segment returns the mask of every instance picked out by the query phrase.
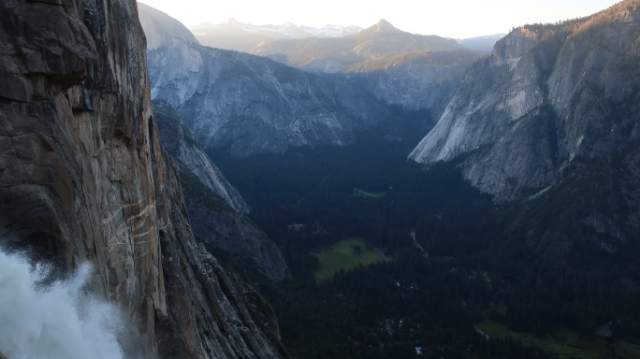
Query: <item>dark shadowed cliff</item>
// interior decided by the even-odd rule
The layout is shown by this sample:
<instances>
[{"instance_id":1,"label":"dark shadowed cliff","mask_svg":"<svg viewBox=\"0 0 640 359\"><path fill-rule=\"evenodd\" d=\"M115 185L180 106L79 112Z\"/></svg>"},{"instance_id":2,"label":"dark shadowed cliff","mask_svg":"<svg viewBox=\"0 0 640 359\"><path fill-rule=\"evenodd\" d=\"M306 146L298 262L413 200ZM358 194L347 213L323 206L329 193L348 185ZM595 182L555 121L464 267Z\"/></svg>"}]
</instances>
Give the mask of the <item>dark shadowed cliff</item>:
<instances>
[{"instance_id":1,"label":"dark shadowed cliff","mask_svg":"<svg viewBox=\"0 0 640 359\"><path fill-rule=\"evenodd\" d=\"M276 337L277 324L258 295L227 272L193 237L175 168L163 155L151 108L146 66L146 42L138 21L135 0L59 0L35 1L3 0L0 7L0 225L17 236L11 246L30 249L36 256L55 262L64 269L71 270L85 260L92 261L97 272L92 287L112 301L120 304L147 339L149 352L156 352L163 358L281 358L283 354Z\"/></svg>"},{"instance_id":2,"label":"dark shadowed cliff","mask_svg":"<svg viewBox=\"0 0 640 359\"><path fill-rule=\"evenodd\" d=\"M249 208L235 188L226 180L219 169L212 163L207 155L202 151L188 128L183 125L180 116L167 103L154 101L154 112L163 147L177 163L190 220L194 233L201 242L213 249L218 249L247 261L257 270L272 280L279 281L287 277L288 269L279 248L247 216Z\"/></svg>"}]
</instances>

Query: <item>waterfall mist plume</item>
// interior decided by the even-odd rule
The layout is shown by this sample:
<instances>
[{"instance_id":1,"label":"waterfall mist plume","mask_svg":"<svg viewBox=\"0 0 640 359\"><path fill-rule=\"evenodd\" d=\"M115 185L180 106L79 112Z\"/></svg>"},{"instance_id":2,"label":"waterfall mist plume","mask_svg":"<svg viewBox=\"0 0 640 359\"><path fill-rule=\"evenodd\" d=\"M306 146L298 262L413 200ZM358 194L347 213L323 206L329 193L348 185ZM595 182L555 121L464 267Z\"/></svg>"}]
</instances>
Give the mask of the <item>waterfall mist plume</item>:
<instances>
[{"instance_id":1,"label":"waterfall mist plume","mask_svg":"<svg viewBox=\"0 0 640 359\"><path fill-rule=\"evenodd\" d=\"M103 359L125 359L122 347L118 341L118 334L123 332L124 326L123 316L115 306L88 294L85 288L91 277L92 269L89 264L84 264L74 273L66 279L52 282L48 279L50 271L45 265L31 265L27 258L18 254L9 254L0 248L0 353L10 359L84 359L88 358Z\"/></svg>"}]
</instances>

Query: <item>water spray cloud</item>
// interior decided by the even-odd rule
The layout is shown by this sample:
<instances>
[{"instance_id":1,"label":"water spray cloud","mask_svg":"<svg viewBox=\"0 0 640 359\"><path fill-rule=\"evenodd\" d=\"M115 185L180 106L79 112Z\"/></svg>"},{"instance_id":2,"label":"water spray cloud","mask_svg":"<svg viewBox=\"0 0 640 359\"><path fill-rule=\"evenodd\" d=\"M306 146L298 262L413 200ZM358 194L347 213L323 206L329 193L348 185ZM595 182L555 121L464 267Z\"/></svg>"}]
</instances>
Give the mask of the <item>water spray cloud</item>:
<instances>
[{"instance_id":1,"label":"water spray cloud","mask_svg":"<svg viewBox=\"0 0 640 359\"><path fill-rule=\"evenodd\" d=\"M115 306L87 294L85 288L90 278L92 270L90 265L82 265L76 273L66 280L44 285L49 272L45 266L32 266L24 256L6 253L0 249L0 352L10 359L84 359L88 358L105 359L124 359L123 349L118 342L118 334L123 328L122 317Z\"/></svg>"}]
</instances>

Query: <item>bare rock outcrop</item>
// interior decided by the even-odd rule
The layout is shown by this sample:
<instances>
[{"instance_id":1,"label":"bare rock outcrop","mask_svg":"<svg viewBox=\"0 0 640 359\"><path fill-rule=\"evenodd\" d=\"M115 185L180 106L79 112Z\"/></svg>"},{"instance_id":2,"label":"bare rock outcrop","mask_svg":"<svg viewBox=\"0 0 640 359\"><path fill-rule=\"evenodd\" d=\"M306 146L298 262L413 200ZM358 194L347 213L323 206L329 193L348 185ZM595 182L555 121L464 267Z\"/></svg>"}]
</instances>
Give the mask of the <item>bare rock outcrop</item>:
<instances>
[{"instance_id":1,"label":"bare rock outcrop","mask_svg":"<svg viewBox=\"0 0 640 359\"><path fill-rule=\"evenodd\" d=\"M280 281L286 278L289 272L288 267L278 246L246 216L250 209L240 194L225 178L222 173L202 150L191 134L190 130L183 125L181 117L167 103L155 101L154 106L154 114L163 147L175 161L180 174L182 187L191 225L197 238L209 248L217 250L238 258L269 279L275 281Z\"/></svg>"},{"instance_id":2,"label":"bare rock outcrop","mask_svg":"<svg viewBox=\"0 0 640 359\"><path fill-rule=\"evenodd\" d=\"M460 160L464 175L473 185L503 201L521 198L558 183L565 175L566 169L581 161L608 161L616 152L637 141L638 91L640 48L640 1L627 0L593 16L554 25L529 25L517 29L497 43L491 56L474 64L468 71L462 84L437 123L410 155L411 160L426 164L442 161Z\"/></svg>"},{"instance_id":3,"label":"bare rock outcrop","mask_svg":"<svg viewBox=\"0 0 640 359\"><path fill-rule=\"evenodd\" d=\"M149 355L154 352L165 358L277 358L285 356L277 341L277 325L258 295L223 269L214 258L195 241L187 217L175 169L164 158L152 114L146 64L146 42L138 20L136 3L132 0L61 0L41 1L3 0L0 6L0 225L18 236L15 245L27 247L35 254L71 270L83 261L90 260L97 269L93 287L113 302L120 304L147 339Z\"/></svg>"},{"instance_id":4,"label":"bare rock outcrop","mask_svg":"<svg viewBox=\"0 0 640 359\"><path fill-rule=\"evenodd\" d=\"M155 30L176 27L179 23L168 15L141 4L140 9L144 19L143 24L147 36L155 46L149 48L149 70L152 82L152 99L168 102L183 118L186 126L191 129L196 138L206 152L218 151L241 157L269 153L283 153L292 148L329 145L338 146L351 143L358 131L375 126L390 118L391 113L385 103L366 91L358 83L342 77L324 76L307 73L258 56L204 47L194 42L193 36L184 36L188 31L184 26L172 32Z\"/></svg>"}]
</instances>

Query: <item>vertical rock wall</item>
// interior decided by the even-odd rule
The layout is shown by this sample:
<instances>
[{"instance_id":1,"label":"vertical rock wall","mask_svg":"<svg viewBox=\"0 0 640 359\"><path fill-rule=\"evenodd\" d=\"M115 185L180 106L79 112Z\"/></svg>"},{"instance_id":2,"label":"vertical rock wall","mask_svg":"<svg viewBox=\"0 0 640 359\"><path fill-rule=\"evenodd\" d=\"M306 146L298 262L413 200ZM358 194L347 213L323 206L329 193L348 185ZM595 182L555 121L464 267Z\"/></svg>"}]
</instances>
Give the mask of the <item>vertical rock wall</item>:
<instances>
[{"instance_id":1,"label":"vertical rock wall","mask_svg":"<svg viewBox=\"0 0 640 359\"><path fill-rule=\"evenodd\" d=\"M109 299L120 304L147 339L150 352L158 352L161 357L190 358L276 358L282 355L277 343L273 322L267 308L249 288L228 275L207 252L194 241L183 204L178 179L172 166L165 162L153 122L146 66L146 43L138 21L135 0L3 0L0 4L0 226L16 235L15 246L27 247L40 258L55 262L68 271L87 259L97 268L93 287ZM254 316L263 314L264 318L257 323Z\"/></svg>"}]
</instances>

